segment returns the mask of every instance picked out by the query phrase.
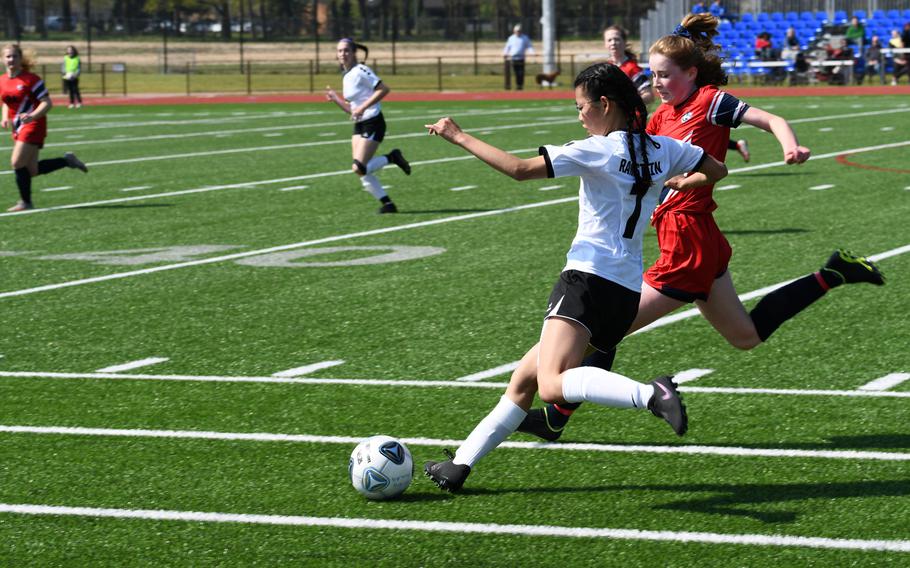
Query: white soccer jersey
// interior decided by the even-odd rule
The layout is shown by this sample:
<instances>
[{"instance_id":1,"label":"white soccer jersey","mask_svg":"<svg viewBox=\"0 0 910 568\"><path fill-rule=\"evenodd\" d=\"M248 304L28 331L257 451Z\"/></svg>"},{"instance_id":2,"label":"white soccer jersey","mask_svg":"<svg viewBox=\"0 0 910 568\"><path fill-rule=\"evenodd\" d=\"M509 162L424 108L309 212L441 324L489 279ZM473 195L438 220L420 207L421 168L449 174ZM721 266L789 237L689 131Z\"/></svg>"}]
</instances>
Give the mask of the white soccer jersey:
<instances>
[{"instance_id":1,"label":"white soccer jersey","mask_svg":"<svg viewBox=\"0 0 910 568\"><path fill-rule=\"evenodd\" d=\"M381 81L369 67L363 64L357 64L344 74L343 79L343 98L353 106L360 107L373 93ZM373 118L381 112L381 106L378 102L365 110L359 122Z\"/></svg>"},{"instance_id":2,"label":"white soccer jersey","mask_svg":"<svg viewBox=\"0 0 910 568\"><path fill-rule=\"evenodd\" d=\"M687 143L661 136L650 137L659 145L647 144L648 162L643 165L636 135L636 156L639 168L649 168L653 184L640 200L631 192L634 181L625 132L615 131L606 136L593 136L561 146L544 145L539 151L546 161L549 177L580 176L578 230L568 253L566 268L597 275L635 291L640 291L642 280L642 239L665 179L698 169L706 154L702 149Z\"/></svg>"}]
</instances>

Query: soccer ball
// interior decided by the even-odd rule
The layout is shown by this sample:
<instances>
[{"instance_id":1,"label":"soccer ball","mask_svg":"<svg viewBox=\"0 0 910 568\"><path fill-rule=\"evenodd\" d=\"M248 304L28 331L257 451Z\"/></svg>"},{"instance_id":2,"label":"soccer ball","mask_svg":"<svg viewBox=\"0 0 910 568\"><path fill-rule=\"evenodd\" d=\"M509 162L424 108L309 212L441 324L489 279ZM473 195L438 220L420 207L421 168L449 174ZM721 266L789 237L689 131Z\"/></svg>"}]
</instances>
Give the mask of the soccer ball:
<instances>
[{"instance_id":1,"label":"soccer ball","mask_svg":"<svg viewBox=\"0 0 910 568\"><path fill-rule=\"evenodd\" d=\"M352 452L349 463L349 473L351 482L354 488L367 498L376 500L394 498L404 492L410 484L413 474L413 459L407 447L401 442L389 436L378 435L366 439L359 443Z\"/></svg>"}]
</instances>

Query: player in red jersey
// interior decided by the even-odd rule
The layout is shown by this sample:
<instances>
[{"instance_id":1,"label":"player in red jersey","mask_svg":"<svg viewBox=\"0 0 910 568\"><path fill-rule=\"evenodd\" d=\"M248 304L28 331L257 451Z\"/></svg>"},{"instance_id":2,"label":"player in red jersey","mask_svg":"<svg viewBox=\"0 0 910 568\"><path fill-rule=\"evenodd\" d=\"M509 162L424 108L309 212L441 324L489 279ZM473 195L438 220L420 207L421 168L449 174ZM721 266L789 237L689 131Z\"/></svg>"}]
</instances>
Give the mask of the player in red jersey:
<instances>
[{"instance_id":1,"label":"player in red jersey","mask_svg":"<svg viewBox=\"0 0 910 568\"><path fill-rule=\"evenodd\" d=\"M15 212L32 209L31 190L31 179L35 176L52 172L65 167L74 168L87 172L87 166L73 154L68 152L62 157L38 161L39 150L43 147L47 132L46 115L52 107L50 96L42 79L30 71L32 64L30 58L24 56L19 45L9 44L3 47L3 57L7 72L0 77L0 98L3 104L0 126L5 129L11 128L14 142L11 161L21 199L7 211Z\"/></svg>"},{"instance_id":2,"label":"player in red jersey","mask_svg":"<svg viewBox=\"0 0 910 568\"><path fill-rule=\"evenodd\" d=\"M610 26L605 28L603 34L604 46L607 50L608 56L607 60L621 69L632 81L642 98L643 102L648 105L655 100L650 78L638 64L636 55L627 49L627 31L619 26Z\"/></svg>"},{"instance_id":3,"label":"player in red jersey","mask_svg":"<svg viewBox=\"0 0 910 568\"><path fill-rule=\"evenodd\" d=\"M767 295L748 313L737 294L728 270L732 250L710 214L717 208L710 184L685 193L666 188L652 219L658 238L660 257L645 273L638 314L627 334L642 328L687 303L694 302L705 318L734 347L747 350L761 344L783 323L813 303L831 288L847 283L867 282L884 285L883 276L873 263L840 250L836 251L819 271L800 278ZM723 161L728 147L730 129L744 122L772 133L780 143L786 164L800 164L809 158L810 150L800 145L790 125L782 118L751 106L718 88L727 81L711 39L716 35L717 20L708 14L689 14L673 35L662 37L650 49L650 64L657 92L663 103L652 116L646 131L652 135L664 135L686 141L701 147L714 158ZM576 404L551 405L543 409L533 409L518 429L553 441L559 437ZM609 369L612 364L613 353L593 353L584 364Z\"/></svg>"}]
</instances>

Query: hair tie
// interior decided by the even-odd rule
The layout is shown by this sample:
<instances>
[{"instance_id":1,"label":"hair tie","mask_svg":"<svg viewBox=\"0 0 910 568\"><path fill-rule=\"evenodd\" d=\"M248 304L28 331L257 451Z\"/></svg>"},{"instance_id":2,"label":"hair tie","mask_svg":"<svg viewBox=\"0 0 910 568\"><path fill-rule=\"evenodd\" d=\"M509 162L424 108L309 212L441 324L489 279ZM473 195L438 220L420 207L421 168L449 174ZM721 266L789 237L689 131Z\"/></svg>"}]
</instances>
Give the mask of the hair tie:
<instances>
[{"instance_id":1,"label":"hair tie","mask_svg":"<svg viewBox=\"0 0 910 568\"><path fill-rule=\"evenodd\" d=\"M682 37L692 39L691 34L687 28L680 24L674 30L673 34Z\"/></svg>"}]
</instances>

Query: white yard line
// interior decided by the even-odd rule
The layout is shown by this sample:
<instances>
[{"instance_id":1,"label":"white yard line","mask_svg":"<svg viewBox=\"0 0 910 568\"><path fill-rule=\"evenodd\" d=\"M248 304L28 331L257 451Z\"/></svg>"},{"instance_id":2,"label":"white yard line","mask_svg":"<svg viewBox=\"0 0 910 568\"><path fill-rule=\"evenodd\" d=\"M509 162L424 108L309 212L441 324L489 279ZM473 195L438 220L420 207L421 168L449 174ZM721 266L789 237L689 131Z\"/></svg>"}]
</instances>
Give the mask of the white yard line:
<instances>
[{"instance_id":1,"label":"white yard line","mask_svg":"<svg viewBox=\"0 0 910 568\"><path fill-rule=\"evenodd\" d=\"M768 458L819 459L878 461L910 461L910 453L849 450L816 450L688 445L638 445L575 443L507 442L500 444L500 448L565 452L640 453L670 455L717 455L748 458L757 457ZM56 427L0 425L0 433L15 434L182 439L197 439L234 441L333 444L358 444L364 437L295 434L199 431L186 430L123 429L72 427ZM401 438L407 446L444 447L458 447L464 440L421 438Z\"/></svg>"},{"instance_id":2,"label":"white yard line","mask_svg":"<svg viewBox=\"0 0 910 568\"><path fill-rule=\"evenodd\" d=\"M126 278L147 274L215 263L282 251L292 250L309 246L368 236L385 234L418 228L508 213L576 201L576 196L507 208L460 215L397 226L339 235L251 251L143 269L65 282L10 292L0 293L0 298L19 296L87 284Z\"/></svg>"},{"instance_id":3,"label":"white yard line","mask_svg":"<svg viewBox=\"0 0 910 568\"><path fill-rule=\"evenodd\" d=\"M297 516L183 511L76 507L0 503L0 513L27 515L131 519L201 523L233 523L255 525L326 527L345 529L406 531L465 534L506 535L567 538L695 543L722 545L749 545L753 546L896 552L910 552L910 540L871 540L779 535L707 533L585 527L574 527L543 525L506 525L502 524L465 522Z\"/></svg>"},{"instance_id":4,"label":"white yard line","mask_svg":"<svg viewBox=\"0 0 910 568\"><path fill-rule=\"evenodd\" d=\"M518 362L516 361L487 370L454 379L455 381L462 382L470 382L481 381L488 378L496 377L514 371L518 366Z\"/></svg>"},{"instance_id":5,"label":"white yard line","mask_svg":"<svg viewBox=\"0 0 910 568\"><path fill-rule=\"evenodd\" d=\"M82 380L86 379L109 380L198 382L295 384L303 386L326 385L439 388L443 387L497 389L504 389L508 383L455 380L374 379L320 378L293 378L266 376L165 375L108 373L77 373L34 371L0 371L0 378L42 378L64 380ZM793 396L829 396L871 398L910 398L910 392L854 390L836 390L721 387L694 387L680 386L679 391L686 393L715 394L743 394L750 395L759 394Z\"/></svg>"},{"instance_id":6,"label":"white yard line","mask_svg":"<svg viewBox=\"0 0 910 568\"><path fill-rule=\"evenodd\" d=\"M859 387L860 390L869 391L884 391L892 388L910 379L910 373L891 373Z\"/></svg>"},{"instance_id":7,"label":"white yard line","mask_svg":"<svg viewBox=\"0 0 910 568\"><path fill-rule=\"evenodd\" d=\"M62 191L72 189L73 186L58 186L54 187L51 187L42 189L41 191L46 192Z\"/></svg>"},{"instance_id":8,"label":"white yard line","mask_svg":"<svg viewBox=\"0 0 910 568\"><path fill-rule=\"evenodd\" d=\"M134 186L132 187L122 188L121 191L124 192L137 191L149 189L153 186Z\"/></svg>"},{"instance_id":9,"label":"white yard line","mask_svg":"<svg viewBox=\"0 0 910 568\"><path fill-rule=\"evenodd\" d=\"M475 185L464 185L466 186L462 186L454 187L450 188L450 191L463 191L473 189L479 187Z\"/></svg>"},{"instance_id":10,"label":"white yard line","mask_svg":"<svg viewBox=\"0 0 910 568\"><path fill-rule=\"evenodd\" d=\"M673 377L674 382L681 384L686 382L690 382L714 372L714 369L699 369L689 369L676 373Z\"/></svg>"},{"instance_id":11,"label":"white yard line","mask_svg":"<svg viewBox=\"0 0 910 568\"><path fill-rule=\"evenodd\" d=\"M292 186L281 188L280 187L279 191L290 191L306 189L310 187L309 185L298 185L296 186ZM387 189L391 186L386 186Z\"/></svg>"},{"instance_id":12,"label":"white yard line","mask_svg":"<svg viewBox=\"0 0 910 568\"><path fill-rule=\"evenodd\" d=\"M294 368L274 373L272 377L287 377L289 378L300 377L316 371L341 365L346 362L343 360L329 360Z\"/></svg>"},{"instance_id":13,"label":"white yard line","mask_svg":"<svg viewBox=\"0 0 910 568\"><path fill-rule=\"evenodd\" d=\"M95 371L97 373L117 373L153 365L168 361L170 358L160 357L150 357L143 359L102 368Z\"/></svg>"},{"instance_id":14,"label":"white yard line","mask_svg":"<svg viewBox=\"0 0 910 568\"><path fill-rule=\"evenodd\" d=\"M836 187L836 185L832 184L822 184L815 186L809 187L810 190L825 190Z\"/></svg>"}]
</instances>

